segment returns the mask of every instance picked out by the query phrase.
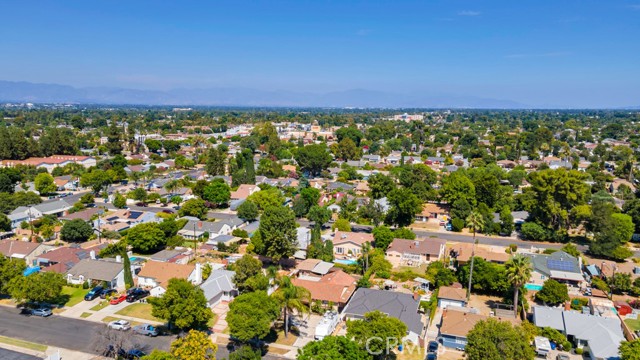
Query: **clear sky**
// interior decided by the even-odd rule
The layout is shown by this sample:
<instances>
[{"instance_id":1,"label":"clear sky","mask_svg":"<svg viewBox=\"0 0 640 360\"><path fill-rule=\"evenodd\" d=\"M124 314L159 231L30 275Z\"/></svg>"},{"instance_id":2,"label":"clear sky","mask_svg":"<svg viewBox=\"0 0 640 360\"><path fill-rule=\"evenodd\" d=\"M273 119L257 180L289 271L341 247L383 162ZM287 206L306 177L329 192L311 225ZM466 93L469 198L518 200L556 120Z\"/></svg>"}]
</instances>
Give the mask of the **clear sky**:
<instances>
[{"instance_id":1,"label":"clear sky","mask_svg":"<svg viewBox=\"0 0 640 360\"><path fill-rule=\"evenodd\" d=\"M322 92L357 88L395 92L468 95L512 100L535 106L640 106L640 0L511 0L507 1L407 0L317 0L141 1L40 1L3 1L0 5L0 79L65 84L77 86L114 86L144 89L194 88L227 86L274 90Z\"/></svg>"}]
</instances>

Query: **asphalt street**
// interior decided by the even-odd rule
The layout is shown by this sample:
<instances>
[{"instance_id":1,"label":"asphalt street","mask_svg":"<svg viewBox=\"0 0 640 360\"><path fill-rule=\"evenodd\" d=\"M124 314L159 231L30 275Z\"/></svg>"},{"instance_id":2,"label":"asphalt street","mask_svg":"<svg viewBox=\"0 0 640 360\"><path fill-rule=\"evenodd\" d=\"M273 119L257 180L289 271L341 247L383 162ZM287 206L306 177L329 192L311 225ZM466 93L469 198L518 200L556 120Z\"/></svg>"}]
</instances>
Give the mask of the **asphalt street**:
<instances>
[{"instance_id":1,"label":"asphalt street","mask_svg":"<svg viewBox=\"0 0 640 360\"><path fill-rule=\"evenodd\" d=\"M10 350L6 349L0 348L0 359L5 360L42 360L42 358L23 353Z\"/></svg>"},{"instance_id":2,"label":"asphalt street","mask_svg":"<svg viewBox=\"0 0 640 360\"><path fill-rule=\"evenodd\" d=\"M54 347L58 347L93 354L99 354L100 350L97 346L100 342L100 332L106 325L89 321L53 315L47 318L21 315L19 310L15 308L0 306L0 335L7 337L28 341ZM141 344L145 353L155 349L168 351L171 343L175 338L175 336L146 337L129 332L128 335L132 343ZM19 353L12 354L7 352L5 357L4 349L0 349L0 359L16 360L33 359L27 355ZM218 346L216 358L221 359L230 357L227 347ZM278 360L284 358L267 354L263 359L272 360Z\"/></svg>"},{"instance_id":3,"label":"asphalt street","mask_svg":"<svg viewBox=\"0 0 640 360\"><path fill-rule=\"evenodd\" d=\"M53 315L47 318L21 315L19 309L8 307L0 307L0 335L46 345L95 354L100 354L96 344L100 342L99 336L100 332L106 325L94 322L74 319ZM146 350L158 349L163 350L169 349L173 337L163 336L151 338L129 333L130 338L137 343L144 344Z\"/></svg>"}]
</instances>

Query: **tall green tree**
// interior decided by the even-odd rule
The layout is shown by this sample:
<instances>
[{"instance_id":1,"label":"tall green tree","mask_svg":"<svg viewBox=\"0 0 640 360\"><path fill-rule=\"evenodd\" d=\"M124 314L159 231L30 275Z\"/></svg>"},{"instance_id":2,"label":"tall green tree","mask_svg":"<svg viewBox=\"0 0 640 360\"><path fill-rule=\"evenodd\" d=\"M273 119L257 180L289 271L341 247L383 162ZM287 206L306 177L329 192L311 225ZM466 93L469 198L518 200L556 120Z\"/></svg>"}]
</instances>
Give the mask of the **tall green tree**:
<instances>
[{"instance_id":1,"label":"tall green tree","mask_svg":"<svg viewBox=\"0 0 640 360\"><path fill-rule=\"evenodd\" d=\"M92 226L85 221L81 219L74 219L64 223L60 232L62 240L70 242L84 242L88 240L94 232Z\"/></svg>"},{"instance_id":2,"label":"tall green tree","mask_svg":"<svg viewBox=\"0 0 640 360\"><path fill-rule=\"evenodd\" d=\"M479 321L467 335L467 344L465 347L465 353L468 360L534 360L534 349L529 345L530 340L524 331L521 326L513 326L509 323L490 318L491 319Z\"/></svg>"},{"instance_id":3,"label":"tall green tree","mask_svg":"<svg viewBox=\"0 0 640 360\"><path fill-rule=\"evenodd\" d=\"M229 186L225 183L223 179L217 178L212 181L208 186L204 188L203 194L202 196L204 200L208 201L213 204L217 207L225 207L228 205L230 198L230 190Z\"/></svg>"},{"instance_id":4,"label":"tall green tree","mask_svg":"<svg viewBox=\"0 0 640 360\"><path fill-rule=\"evenodd\" d=\"M366 348L371 354L382 357L389 353L392 349L388 349L388 339L395 339L399 344L407 333L407 326L397 318L391 317L379 311L375 311L364 314L364 320L357 320L347 321L347 332L346 336L359 344L361 348Z\"/></svg>"},{"instance_id":5,"label":"tall green tree","mask_svg":"<svg viewBox=\"0 0 640 360\"><path fill-rule=\"evenodd\" d=\"M514 307L514 316L518 317L518 307L519 291L530 278L532 271L532 267L529 258L521 255L514 255L505 265L508 280L512 284L514 291L514 299L513 303Z\"/></svg>"},{"instance_id":6,"label":"tall green tree","mask_svg":"<svg viewBox=\"0 0 640 360\"><path fill-rule=\"evenodd\" d=\"M390 206L387 216L386 223L399 226L409 226L414 220L416 214L422 210L422 203L420 199L408 189L401 188L391 191L387 196Z\"/></svg>"},{"instance_id":7,"label":"tall green tree","mask_svg":"<svg viewBox=\"0 0 640 360\"><path fill-rule=\"evenodd\" d=\"M291 313L295 311L299 313L308 313L310 310L306 304L311 304L311 294L306 288L294 285L291 281L290 277L284 275L278 282L278 288L272 295L279 304L283 313L285 338L288 334L289 330L289 318Z\"/></svg>"},{"instance_id":8,"label":"tall green tree","mask_svg":"<svg viewBox=\"0 0 640 360\"><path fill-rule=\"evenodd\" d=\"M210 148L208 152L208 156L205 169L208 174L212 176L221 176L225 175L226 164L227 152L227 147L221 145L216 148Z\"/></svg>"},{"instance_id":9,"label":"tall green tree","mask_svg":"<svg viewBox=\"0 0 640 360\"><path fill-rule=\"evenodd\" d=\"M131 266L129 257L126 252L122 254L123 259L124 279L126 289L131 289L134 285L131 269Z\"/></svg>"},{"instance_id":10,"label":"tall green tree","mask_svg":"<svg viewBox=\"0 0 640 360\"><path fill-rule=\"evenodd\" d=\"M226 319L229 325L230 335L243 342L247 342L253 339L263 339L269 334L273 321L279 316L280 310L277 302L263 291L256 291L242 294L235 298L229 305L229 311Z\"/></svg>"},{"instance_id":11,"label":"tall green tree","mask_svg":"<svg viewBox=\"0 0 640 360\"><path fill-rule=\"evenodd\" d=\"M321 171L327 168L331 162L332 158L325 144L314 144L305 146L297 151L295 158L302 170L308 173L311 177L320 175Z\"/></svg>"},{"instance_id":12,"label":"tall green tree","mask_svg":"<svg viewBox=\"0 0 640 360\"><path fill-rule=\"evenodd\" d=\"M562 284L557 281L553 279L549 279L544 282L542 289L536 293L536 299L546 304L553 305L557 305L561 304L570 299L568 293L568 289L566 285Z\"/></svg>"},{"instance_id":13,"label":"tall green tree","mask_svg":"<svg viewBox=\"0 0 640 360\"><path fill-rule=\"evenodd\" d=\"M8 285L9 291L12 297L19 302L23 301L53 303L61 296L63 286L66 285L66 281L61 274L53 272L40 272L27 276L18 276L13 278Z\"/></svg>"},{"instance_id":14,"label":"tall green tree","mask_svg":"<svg viewBox=\"0 0 640 360\"><path fill-rule=\"evenodd\" d=\"M9 294L9 285L14 278L22 277L23 272L26 268L26 262L22 259L15 259L7 257L0 255L0 294Z\"/></svg>"},{"instance_id":15,"label":"tall green tree","mask_svg":"<svg viewBox=\"0 0 640 360\"><path fill-rule=\"evenodd\" d=\"M326 360L369 360L373 358L367 351L363 349L355 342L343 336L328 336L319 341L311 341L298 351L297 360L317 360L321 359Z\"/></svg>"},{"instance_id":16,"label":"tall green tree","mask_svg":"<svg viewBox=\"0 0 640 360\"><path fill-rule=\"evenodd\" d=\"M157 223L148 222L136 225L127 231L127 244L131 246L136 251L144 253L148 253L156 251L162 248L166 243L166 237L164 232Z\"/></svg>"},{"instance_id":17,"label":"tall green tree","mask_svg":"<svg viewBox=\"0 0 640 360\"><path fill-rule=\"evenodd\" d=\"M170 279L166 291L161 297L148 299L152 306L152 315L158 318L168 321L170 327L175 326L180 329L184 330L193 329L204 329L213 315L202 289L186 280L174 278Z\"/></svg>"},{"instance_id":18,"label":"tall green tree","mask_svg":"<svg viewBox=\"0 0 640 360\"><path fill-rule=\"evenodd\" d=\"M259 214L258 208L256 204L249 200L245 200L237 209L237 216L245 221L253 221L257 219Z\"/></svg>"},{"instance_id":19,"label":"tall green tree","mask_svg":"<svg viewBox=\"0 0 640 360\"><path fill-rule=\"evenodd\" d=\"M40 173L35 177L34 184L36 190L42 195L44 195L55 192L57 188L53 177L47 173Z\"/></svg>"},{"instance_id":20,"label":"tall green tree","mask_svg":"<svg viewBox=\"0 0 640 360\"><path fill-rule=\"evenodd\" d=\"M115 120L112 120L110 125L107 131L107 142L105 145L110 156L114 156L122 153L122 141L121 143L122 135L122 131L117 125Z\"/></svg>"},{"instance_id":21,"label":"tall green tree","mask_svg":"<svg viewBox=\"0 0 640 360\"><path fill-rule=\"evenodd\" d=\"M243 293L251 289L248 284L249 279L253 278L261 274L262 274L262 262L259 260L248 254L246 254L234 263L235 274L233 278L233 282L241 293Z\"/></svg>"},{"instance_id":22,"label":"tall green tree","mask_svg":"<svg viewBox=\"0 0 640 360\"><path fill-rule=\"evenodd\" d=\"M295 251L297 242L297 233L295 220L295 216L292 210L288 208L280 206L281 207L271 207L266 209L260 220L259 230L265 247L265 255L271 257L276 263L282 258L287 258L293 255Z\"/></svg>"},{"instance_id":23,"label":"tall green tree","mask_svg":"<svg viewBox=\"0 0 640 360\"><path fill-rule=\"evenodd\" d=\"M216 360L217 345L213 343L210 337L205 332L194 330L190 330L186 336L179 338L172 342L171 347L171 354L175 360Z\"/></svg>"}]
</instances>

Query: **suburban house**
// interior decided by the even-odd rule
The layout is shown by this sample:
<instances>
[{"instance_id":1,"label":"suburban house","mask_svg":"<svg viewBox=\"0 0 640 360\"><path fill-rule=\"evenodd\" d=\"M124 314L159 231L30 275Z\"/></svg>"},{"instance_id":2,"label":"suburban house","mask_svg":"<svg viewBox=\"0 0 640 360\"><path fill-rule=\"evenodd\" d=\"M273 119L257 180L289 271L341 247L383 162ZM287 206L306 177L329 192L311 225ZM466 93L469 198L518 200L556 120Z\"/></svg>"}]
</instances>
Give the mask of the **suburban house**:
<instances>
[{"instance_id":1,"label":"suburban house","mask_svg":"<svg viewBox=\"0 0 640 360\"><path fill-rule=\"evenodd\" d=\"M299 278L305 278L303 279L313 280L318 279L323 276L329 273L329 271L333 268L334 264L330 262L326 262L318 259L307 259L297 264L295 271Z\"/></svg>"},{"instance_id":2,"label":"suburban house","mask_svg":"<svg viewBox=\"0 0 640 360\"><path fill-rule=\"evenodd\" d=\"M71 175L67 175L65 176L59 176L54 178L54 182L56 186L58 191L73 191L77 190L78 186L79 183L77 178L73 179Z\"/></svg>"},{"instance_id":3,"label":"suburban house","mask_svg":"<svg viewBox=\"0 0 640 360\"><path fill-rule=\"evenodd\" d=\"M96 283L105 282L112 288L121 289L125 287L123 262L121 257L119 256L114 259L83 259L66 272L66 278L68 283L73 284L80 285L87 281L89 284ZM135 271L132 267L132 273Z\"/></svg>"},{"instance_id":4,"label":"suburban house","mask_svg":"<svg viewBox=\"0 0 640 360\"><path fill-rule=\"evenodd\" d=\"M374 241L373 235L368 233L344 232L340 231L336 231L332 241L333 243L334 253L337 258L358 257L362 250L362 246L366 243L372 244Z\"/></svg>"},{"instance_id":5,"label":"suburban house","mask_svg":"<svg viewBox=\"0 0 640 360\"><path fill-rule=\"evenodd\" d=\"M317 273L312 273L312 275L302 275L291 280L295 286L300 286L310 291L312 301L320 301L324 307L336 307L341 310L347 303L356 289L356 280L350 275L339 269L332 269L321 276L317 276Z\"/></svg>"},{"instance_id":6,"label":"suburban house","mask_svg":"<svg viewBox=\"0 0 640 360\"><path fill-rule=\"evenodd\" d=\"M626 340L618 317L599 316L581 313L576 311L570 311L559 308L554 308L542 306L533 306L533 323L539 327L550 327L557 330L566 335L571 342L578 348L583 348L584 352L590 354L591 359L602 360L619 359L618 348L621 342Z\"/></svg>"},{"instance_id":7,"label":"suburban house","mask_svg":"<svg viewBox=\"0 0 640 360\"><path fill-rule=\"evenodd\" d=\"M423 207L422 211L416 215L416 222L426 222L430 219L434 219L442 221L448 221L449 207L448 205L432 203L425 203Z\"/></svg>"},{"instance_id":8,"label":"suburban house","mask_svg":"<svg viewBox=\"0 0 640 360\"><path fill-rule=\"evenodd\" d=\"M563 251L558 251L548 255L544 254L526 254L530 257L533 268L532 275L530 280L530 284L543 285L544 281L550 278L566 284L570 287L581 288L585 282L584 276L582 273L582 259L574 257Z\"/></svg>"},{"instance_id":9,"label":"suburban house","mask_svg":"<svg viewBox=\"0 0 640 360\"><path fill-rule=\"evenodd\" d=\"M467 336L470 330L480 321L489 319L491 317L470 312L470 309L451 306L449 306L443 310L441 322L439 330L439 337L443 346L450 348L462 350L464 349L467 343ZM517 324L517 320L513 318L494 318L501 321L508 321L515 325Z\"/></svg>"},{"instance_id":10,"label":"suburban house","mask_svg":"<svg viewBox=\"0 0 640 360\"><path fill-rule=\"evenodd\" d=\"M157 297L165 293L170 279L176 278L181 279L185 279L198 286L202 281L202 273L201 264L180 264L168 262L147 261L138 274L138 286L148 288L150 288L150 294Z\"/></svg>"},{"instance_id":11,"label":"suburban house","mask_svg":"<svg viewBox=\"0 0 640 360\"><path fill-rule=\"evenodd\" d=\"M67 221L76 219L80 219L86 222L91 222L92 218L95 216L103 214L105 210L99 207L95 207L91 208L87 208L77 212L65 215L60 217L60 220Z\"/></svg>"},{"instance_id":12,"label":"suburban house","mask_svg":"<svg viewBox=\"0 0 640 360\"><path fill-rule=\"evenodd\" d=\"M260 191L260 188L256 185L245 184L241 184L236 191L232 191L230 195L230 200L245 200L251 195L256 192Z\"/></svg>"},{"instance_id":13,"label":"suburban house","mask_svg":"<svg viewBox=\"0 0 640 360\"><path fill-rule=\"evenodd\" d=\"M510 259L511 255L506 253L503 248L497 248L481 246L475 246L475 255L474 252L474 244L466 243L458 243L449 247L449 255L457 261L458 266L466 264L471 260L472 254L487 261L500 264L504 263Z\"/></svg>"},{"instance_id":14,"label":"suburban house","mask_svg":"<svg viewBox=\"0 0 640 360\"><path fill-rule=\"evenodd\" d=\"M49 272L54 272L64 274L83 259L96 259L96 255L100 250L102 248L106 247L106 244L86 248L86 249L79 246L61 247L45 252L37 257L37 266L41 266L41 271Z\"/></svg>"},{"instance_id":15,"label":"suburban house","mask_svg":"<svg viewBox=\"0 0 640 360\"><path fill-rule=\"evenodd\" d=\"M341 314L342 318L349 320L358 320L363 319L365 314L374 311L379 311L390 316L398 319L404 323L408 329L407 336L404 338L416 344L422 344L424 341L425 331L425 325L421 315L418 311L419 307L420 299L409 294L391 291L362 288L358 288L349 301Z\"/></svg>"},{"instance_id":16,"label":"suburban house","mask_svg":"<svg viewBox=\"0 0 640 360\"><path fill-rule=\"evenodd\" d=\"M139 224L150 222L160 222L160 218L153 212L129 210L130 209L121 209L123 210L118 210L104 217L94 220L94 228L102 230L117 231L122 231L133 227Z\"/></svg>"},{"instance_id":17,"label":"suburban house","mask_svg":"<svg viewBox=\"0 0 640 360\"><path fill-rule=\"evenodd\" d=\"M181 230L178 231L178 235L182 236L188 240L207 238L207 239L216 235L230 235L233 230L232 226L222 220L213 222L196 220L190 219Z\"/></svg>"},{"instance_id":18,"label":"suburban house","mask_svg":"<svg viewBox=\"0 0 640 360\"><path fill-rule=\"evenodd\" d=\"M150 256L148 260L159 262L169 262L181 264L187 264L191 259L193 254L191 249L178 248L174 249L168 249L162 250Z\"/></svg>"},{"instance_id":19,"label":"suburban house","mask_svg":"<svg viewBox=\"0 0 640 360\"><path fill-rule=\"evenodd\" d=\"M222 269L212 271L212 272L205 282L200 285L208 302L209 306L213 307L221 302L230 302L238 295L238 291L233 281L233 278L236 272Z\"/></svg>"},{"instance_id":20,"label":"suburban house","mask_svg":"<svg viewBox=\"0 0 640 360\"><path fill-rule=\"evenodd\" d=\"M96 159L92 157L86 156L64 155L54 155L47 157L33 157L22 160L1 160L0 165L3 167L13 167L19 165L34 166L37 168L45 168L50 173L57 167L63 167L71 163L79 164L86 168L96 165Z\"/></svg>"},{"instance_id":21,"label":"suburban house","mask_svg":"<svg viewBox=\"0 0 640 360\"><path fill-rule=\"evenodd\" d=\"M26 262L27 266L33 266L37 265L37 258L48 250L52 248L51 246L45 245L39 243L13 240L0 240L0 253L8 258L17 259L22 259Z\"/></svg>"},{"instance_id":22,"label":"suburban house","mask_svg":"<svg viewBox=\"0 0 640 360\"><path fill-rule=\"evenodd\" d=\"M463 288L451 286L441 286L438 290L437 302L439 308L445 309L449 307L466 307L466 290Z\"/></svg>"},{"instance_id":23,"label":"suburban house","mask_svg":"<svg viewBox=\"0 0 640 360\"><path fill-rule=\"evenodd\" d=\"M29 222L41 218L46 215L52 215L58 217L66 215L67 211L73 207L61 198L57 200L51 201L31 206L21 206L12 211L8 216L11 222L12 229L19 227L22 222Z\"/></svg>"},{"instance_id":24,"label":"suburban house","mask_svg":"<svg viewBox=\"0 0 640 360\"><path fill-rule=\"evenodd\" d=\"M429 238L421 240L394 239L387 249L385 258L395 267L404 266L417 266L439 260L445 256L446 241L441 239Z\"/></svg>"}]
</instances>

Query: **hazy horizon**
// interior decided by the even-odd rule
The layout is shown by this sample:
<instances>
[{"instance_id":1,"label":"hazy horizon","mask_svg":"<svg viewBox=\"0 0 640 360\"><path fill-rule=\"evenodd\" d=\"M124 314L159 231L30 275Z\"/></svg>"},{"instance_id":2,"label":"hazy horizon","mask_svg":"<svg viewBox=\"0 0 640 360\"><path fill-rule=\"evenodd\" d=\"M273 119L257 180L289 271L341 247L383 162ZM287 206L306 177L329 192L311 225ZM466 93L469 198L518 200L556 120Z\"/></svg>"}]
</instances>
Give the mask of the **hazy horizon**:
<instances>
[{"instance_id":1,"label":"hazy horizon","mask_svg":"<svg viewBox=\"0 0 640 360\"><path fill-rule=\"evenodd\" d=\"M3 56L0 60L0 80L67 85L78 88L105 87L166 92L173 89L243 88L267 92L326 94L361 89L372 92L437 97L478 98L511 102L534 108L620 108L640 105L640 10L640 1L539 1L535 5L504 1L441 1L425 2L414 0L387 2L355 1L324 1L192 2L140 1L132 3L89 3L78 1L51 3L28 0L4 5L6 17L3 22Z\"/></svg>"}]
</instances>

